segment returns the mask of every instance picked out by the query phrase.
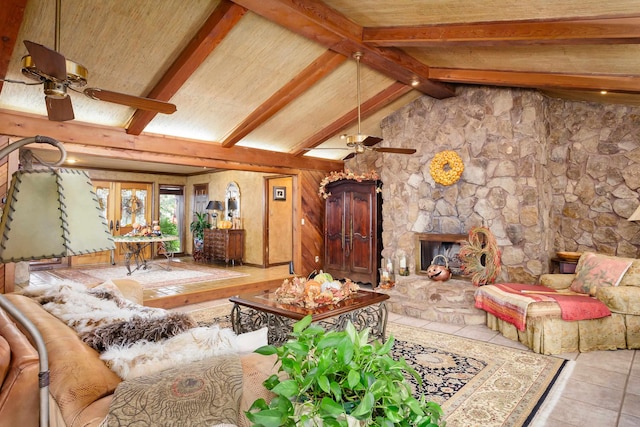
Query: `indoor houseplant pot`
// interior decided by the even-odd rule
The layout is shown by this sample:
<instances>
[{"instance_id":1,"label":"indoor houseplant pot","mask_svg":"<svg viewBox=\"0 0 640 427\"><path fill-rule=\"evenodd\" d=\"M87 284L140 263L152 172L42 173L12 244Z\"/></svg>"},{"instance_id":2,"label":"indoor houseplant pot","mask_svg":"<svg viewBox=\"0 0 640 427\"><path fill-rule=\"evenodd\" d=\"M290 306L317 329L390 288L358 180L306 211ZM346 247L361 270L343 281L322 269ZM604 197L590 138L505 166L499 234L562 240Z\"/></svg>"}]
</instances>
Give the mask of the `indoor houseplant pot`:
<instances>
[{"instance_id":1,"label":"indoor houseplant pot","mask_svg":"<svg viewBox=\"0 0 640 427\"><path fill-rule=\"evenodd\" d=\"M190 223L190 231L192 232L194 240L194 250L202 250L204 239L204 230L212 228L212 226L208 221L208 217L206 213L201 213L195 212L196 219Z\"/></svg>"},{"instance_id":2,"label":"indoor houseplant pot","mask_svg":"<svg viewBox=\"0 0 640 427\"><path fill-rule=\"evenodd\" d=\"M280 375L273 375L263 384L276 395L269 403L262 399L255 400L246 416L256 425L268 427L285 426L352 426L354 418L359 426L443 426L442 411L439 405L433 402L427 402L425 396L414 397L405 375L411 375L420 383L422 378L403 359L395 360L389 355L394 340L392 336L385 343L369 342L369 329L358 332L349 321L344 331L326 332L321 326L311 323L310 315L295 324L291 339L280 347L264 346L255 351L265 355L277 355Z\"/></svg>"}]
</instances>

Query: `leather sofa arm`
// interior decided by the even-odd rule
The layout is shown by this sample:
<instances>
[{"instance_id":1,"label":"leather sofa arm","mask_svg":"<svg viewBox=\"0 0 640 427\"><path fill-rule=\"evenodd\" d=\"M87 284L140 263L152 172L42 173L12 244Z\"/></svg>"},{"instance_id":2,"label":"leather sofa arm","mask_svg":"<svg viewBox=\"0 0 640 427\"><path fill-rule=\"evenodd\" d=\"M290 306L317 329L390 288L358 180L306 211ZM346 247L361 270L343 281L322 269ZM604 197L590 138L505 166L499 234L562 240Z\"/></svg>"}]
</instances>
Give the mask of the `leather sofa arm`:
<instances>
[{"instance_id":1,"label":"leather sofa arm","mask_svg":"<svg viewBox=\"0 0 640 427\"><path fill-rule=\"evenodd\" d=\"M599 300L606 304L611 311L616 313L634 315L640 315L640 287L632 286L619 286L615 287L600 287L596 290L595 297Z\"/></svg>"},{"instance_id":2,"label":"leather sofa arm","mask_svg":"<svg viewBox=\"0 0 640 427\"><path fill-rule=\"evenodd\" d=\"M575 274L542 274L539 281L541 285L557 290L563 290L569 288L574 278L575 278Z\"/></svg>"}]
</instances>

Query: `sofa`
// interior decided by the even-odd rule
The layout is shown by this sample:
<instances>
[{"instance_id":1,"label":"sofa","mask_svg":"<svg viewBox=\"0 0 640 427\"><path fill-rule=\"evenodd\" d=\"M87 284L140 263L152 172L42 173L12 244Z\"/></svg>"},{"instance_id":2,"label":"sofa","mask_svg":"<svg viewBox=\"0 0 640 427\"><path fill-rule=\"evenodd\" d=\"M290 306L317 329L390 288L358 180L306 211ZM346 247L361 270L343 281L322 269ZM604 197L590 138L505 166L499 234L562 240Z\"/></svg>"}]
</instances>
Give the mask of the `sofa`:
<instances>
[{"instance_id":1,"label":"sofa","mask_svg":"<svg viewBox=\"0 0 640 427\"><path fill-rule=\"evenodd\" d=\"M141 425L204 425L193 421L191 411L183 410L186 401L190 406L204 389L207 393L205 403L211 405L207 410L225 418L206 425L250 425L244 413L257 398L269 398L269 393L262 385L263 381L277 371L272 358L253 353L251 349L266 344L266 330L237 337L239 343L234 351L197 361L183 363L145 375L124 379L102 360L103 355L81 340L78 332L43 308L43 301L18 294L6 294L5 298L30 319L43 337L48 354L50 425L66 427L128 425L137 422ZM0 426L15 426L26 427L39 425L39 356L27 332L0 308ZM114 418L114 405L120 401L120 415L131 408L131 402L142 405L150 405L145 401L154 393L159 394L161 409L150 411L150 406L135 408L142 416L137 419ZM122 291L122 297L135 307L142 297L141 288L129 280L115 286ZM162 393L169 393L171 398L180 400L174 413ZM207 370L216 371L214 375L197 377ZM236 376L227 366L237 367ZM148 412L156 412L153 417L145 418ZM234 387L231 393L223 392L230 387Z\"/></svg>"},{"instance_id":2,"label":"sofa","mask_svg":"<svg viewBox=\"0 0 640 427\"><path fill-rule=\"evenodd\" d=\"M640 260L636 259L604 255L585 251L579 258L574 274L542 274L537 285L509 284L498 284L483 286L476 291L475 306L487 311L487 326L508 338L520 342L535 352L545 354L554 354L600 350L640 349Z\"/></svg>"}]
</instances>

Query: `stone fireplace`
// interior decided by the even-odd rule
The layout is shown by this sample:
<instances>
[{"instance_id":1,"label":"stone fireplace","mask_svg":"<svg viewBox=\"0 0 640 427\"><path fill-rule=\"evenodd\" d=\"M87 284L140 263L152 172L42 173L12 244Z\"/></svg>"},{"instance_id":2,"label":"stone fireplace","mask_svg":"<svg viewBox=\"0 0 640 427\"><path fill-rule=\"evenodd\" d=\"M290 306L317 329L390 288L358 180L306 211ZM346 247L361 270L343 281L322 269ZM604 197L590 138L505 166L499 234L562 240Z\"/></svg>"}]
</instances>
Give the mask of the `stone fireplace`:
<instances>
[{"instance_id":1,"label":"stone fireplace","mask_svg":"<svg viewBox=\"0 0 640 427\"><path fill-rule=\"evenodd\" d=\"M346 162L345 167L357 173L377 171L383 183L383 257L395 259L404 254L409 263L410 276L396 276L396 286L390 292L391 311L424 319L468 323L482 323L484 315L471 308L475 287L468 281L455 278L443 283L434 282L421 272L434 255L427 246L424 257L415 234L459 234L476 226L485 225L494 235L501 253L502 270L496 282L536 283L541 274L548 272L556 251L590 251L635 258L640 256L640 223L626 220L637 207L640 182L640 108L611 104L597 104L553 99L533 90L470 86L458 88L456 97L440 100L422 96L381 121L382 147L411 147L418 151L410 156L367 152ZM430 174L429 165L435 154L444 150L455 150L463 160L465 169L459 181L449 186L436 184Z\"/></svg>"}]
</instances>

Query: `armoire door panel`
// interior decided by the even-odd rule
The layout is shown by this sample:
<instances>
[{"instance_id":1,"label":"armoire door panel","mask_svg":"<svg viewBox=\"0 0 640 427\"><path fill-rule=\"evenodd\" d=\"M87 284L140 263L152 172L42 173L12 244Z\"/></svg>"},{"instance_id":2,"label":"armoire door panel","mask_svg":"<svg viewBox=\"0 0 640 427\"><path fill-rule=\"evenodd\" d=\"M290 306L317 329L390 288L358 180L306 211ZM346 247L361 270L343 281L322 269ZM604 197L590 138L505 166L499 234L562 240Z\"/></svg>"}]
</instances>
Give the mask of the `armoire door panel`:
<instances>
[{"instance_id":1,"label":"armoire door panel","mask_svg":"<svg viewBox=\"0 0 640 427\"><path fill-rule=\"evenodd\" d=\"M381 200L377 191L377 183L372 181L357 182L345 180L332 183L327 186L331 194L326 200L325 209L325 261L324 270L338 279L344 279L348 278L356 282L368 283L376 288L378 281L378 266L380 262L381 242Z\"/></svg>"}]
</instances>

